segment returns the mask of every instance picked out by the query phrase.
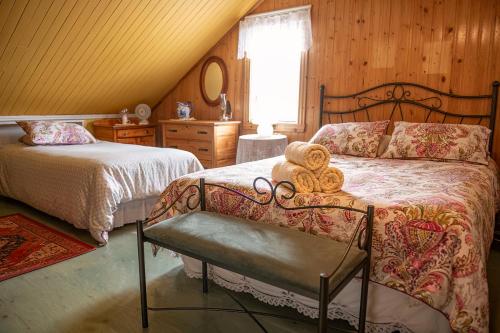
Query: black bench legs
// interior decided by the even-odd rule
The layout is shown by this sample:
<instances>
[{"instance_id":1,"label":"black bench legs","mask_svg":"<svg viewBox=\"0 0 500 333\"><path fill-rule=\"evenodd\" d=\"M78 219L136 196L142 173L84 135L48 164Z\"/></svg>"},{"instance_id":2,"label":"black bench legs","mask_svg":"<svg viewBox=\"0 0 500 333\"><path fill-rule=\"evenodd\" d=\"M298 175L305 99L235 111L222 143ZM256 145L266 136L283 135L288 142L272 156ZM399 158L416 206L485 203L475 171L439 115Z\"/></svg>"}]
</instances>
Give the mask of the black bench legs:
<instances>
[{"instance_id":1,"label":"black bench legs","mask_svg":"<svg viewBox=\"0 0 500 333\"><path fill-rule=\"evenodd\" d=\"M147 301L146 280L145 267L144 248L143 221L138 220L136 223L137 227L138 249L139 270L140 288L141 309L142 323L143 328L148 328L148 308Z\"/></svg>"},{"instance_id":2,"label":"black bench legs","mask_svg":"<svg viewBox=\"0 0 500 333\"><path fill-rule=\"evenodd\" d=\"M366 219L366 226L360 232L358 236L358 247L361 249L366 251L367 256L360 264L360 266L351 271L350 275L342 281L342 283L332 291L329 290L329 280L332 275L320 274L319 308L318 333L327 333L328 315L328 305L333 297L335 297L352 278L362 269L362 282L360 300L360 305L358 327L358 333L365 333L365 329L369 280L371 256L372 237L374 214L374 207L370 204L367 208ZM352 238L349 244L347 252L344 253L344 259L351 247L354 238ZM343 258L340 264L334 272L342 266ZM356 235L357 229L356 230L353 235ZM365 236L363 241L363 235Z\"/></svg>"},{"instance_id":3,"label":"black bench legs","mask_svg":"<svg viewBox=\"0 0 500 333\"><path fill-rule=\"evenodd\" d=\"M329 279L327 275L322 273L320 277L320 284L319 307L319 314L318 333L326 333L328 328L328 320L327 313L328 315L329 294L328 287L329 283Z\"/></svg>"},{"instance_id":4,"label":"black bench legs","mask_svg":"<svg viewBox=\"0 0 500 333\"><path fill-rule=\"evenodd\" d=\"M203 288L203 293L207 293L208 291L208 275L207 266L207 262L203 261L202 261L202 270Z\"/></svg>"},{"instance_id":5,"label":"black bench legs","mask_svg":"<svg viewBox=\"0 0 500 333\"><path fill-rule=\"evenodd\" d=\"M321 333L327 333L328 325L328 306L330 302L329 283L329 277L325 274L321 274L320 277L319 309L318 332ZM365 333L365 328L367 304L368 288L369 283L370 261L368 256L363 265L362 281L360 303L360 307L358 327L358 333Z\"/></svg>"},{"instance_id":6,"label":"black bench legs","mask_svg":"<svg viewBox=\"0 0 500 333\"><path fill-rule=\"evenodd\" d=\"M368 287L369 283L370 261L370 257L368 257L364 266L363 270L362 281L361 296L360 303L359 324L358 333L364 333L365 331L366 313L367 307Z\"/></svg>"}]
</instances>

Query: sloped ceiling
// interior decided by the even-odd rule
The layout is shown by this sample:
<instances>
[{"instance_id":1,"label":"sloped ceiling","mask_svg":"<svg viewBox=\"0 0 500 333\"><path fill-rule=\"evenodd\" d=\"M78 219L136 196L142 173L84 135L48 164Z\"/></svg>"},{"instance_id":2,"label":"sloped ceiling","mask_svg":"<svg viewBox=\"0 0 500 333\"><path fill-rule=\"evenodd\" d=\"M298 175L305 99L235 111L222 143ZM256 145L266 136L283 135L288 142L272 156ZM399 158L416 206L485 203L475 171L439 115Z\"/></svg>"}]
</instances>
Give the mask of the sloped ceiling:
<instances>
[{"instance_id":1,"label":"sloped ceiling","mask_svg":"<svg viewBox=\"0 0 500 333\"><path fill-rule=\"evenodd\" d=\"M181 78L258 0L19 0L0 0L0 115L51 114L82 114L115 113L125 106L131 108L136 104L144 102L154 106Z\"/></svg>"}]
</instances>

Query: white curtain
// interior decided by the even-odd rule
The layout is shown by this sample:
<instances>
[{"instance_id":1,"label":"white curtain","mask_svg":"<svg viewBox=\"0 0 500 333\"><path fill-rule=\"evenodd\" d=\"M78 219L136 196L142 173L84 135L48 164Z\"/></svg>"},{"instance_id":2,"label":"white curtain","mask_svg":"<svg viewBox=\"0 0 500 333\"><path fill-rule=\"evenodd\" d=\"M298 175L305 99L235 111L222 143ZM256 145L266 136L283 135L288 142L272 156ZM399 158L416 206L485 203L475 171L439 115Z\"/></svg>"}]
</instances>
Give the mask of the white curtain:
<instances>
[{"instance_id":1,"label":"white curtain","mask_svg":"<svg viewBox=\"0 0 500 333\"><path fill-rule=\"evenodd\" d=\"M299 52L306 51L312 46L312 37L310 13L310 6L306 7L293 8L286 10L249 16L240 22L239 28L238 59L246 57L250 59L255 55L272 54L278 53L282 50L295 50Z\"/></svg>"}]
</instances>

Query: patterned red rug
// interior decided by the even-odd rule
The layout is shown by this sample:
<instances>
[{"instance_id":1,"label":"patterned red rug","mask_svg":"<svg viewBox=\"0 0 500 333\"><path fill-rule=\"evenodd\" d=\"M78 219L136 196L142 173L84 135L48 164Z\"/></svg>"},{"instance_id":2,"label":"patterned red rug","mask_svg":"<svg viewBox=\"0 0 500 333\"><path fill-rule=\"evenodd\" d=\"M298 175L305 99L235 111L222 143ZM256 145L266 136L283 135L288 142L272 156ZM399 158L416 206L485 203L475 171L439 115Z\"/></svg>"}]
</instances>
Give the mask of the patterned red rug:
<instances>
[{"instance_id":1,"label":"patterned red rug","mask_svg":"<svg viewBox=\"0 0 500 333\"><path fill-rule=\"evenodd\" d=\"M95 247L87 244L33 220L20 214L11 215L0 217L0 281L4 280L38 269L75 257L95 249Z\"/></svg>"}]
</instances>

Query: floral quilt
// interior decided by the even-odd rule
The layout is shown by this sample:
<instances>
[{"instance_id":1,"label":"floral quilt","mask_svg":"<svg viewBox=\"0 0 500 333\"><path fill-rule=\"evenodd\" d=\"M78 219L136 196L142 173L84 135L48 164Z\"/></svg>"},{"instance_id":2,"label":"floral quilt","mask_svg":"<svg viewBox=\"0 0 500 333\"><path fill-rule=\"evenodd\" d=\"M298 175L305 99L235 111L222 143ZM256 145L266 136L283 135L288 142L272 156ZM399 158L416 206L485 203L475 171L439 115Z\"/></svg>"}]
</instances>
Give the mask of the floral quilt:
<instances>
[{"instance_id":1,"label":"floral quilt","mask_svg":"<svg viewBox=\"0 0 500 333\"><path fill-rule=\"evenodd\" d=\"M413 160L391 160L341 156L334 156L330 163L344 172L345 182L342 191L332 194L313 193L297 195L283 205L296 205L330 204L363 208L368 204L376 205L373 241L371 280L416 298L444 314L454 332L487 332L489 323L488 290L486 275L486 264L493 235L495 213L499 206L498 169L492 160L487 166L456 162L444 162ZM337 240L347 240L355 227L358 217L347 211L323 210L286 211L275 205L261 206L218 187L206 187L207 210L254 220L260 223L270 223ZM272 166L283 157L198 172L180 178L170 184L163 194L152 215L171 202L189 185L198 182L200 177L204 177L207 182L220 184L259 198L253 189L253 180L261 175L270 179ZM174 214L186 212L186 200L180 200L168 214L156 219L154 223ZM258 188L263 191L269 187L263 183L257 183ZM284 187L278 191L290 191Z\"/></svg>"}]
</instances>

